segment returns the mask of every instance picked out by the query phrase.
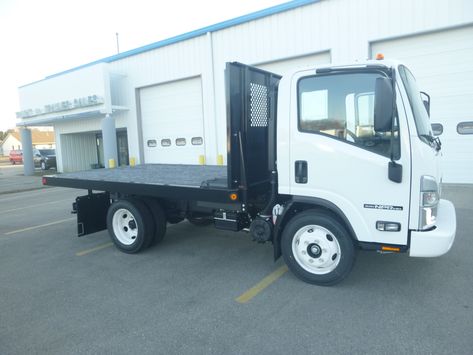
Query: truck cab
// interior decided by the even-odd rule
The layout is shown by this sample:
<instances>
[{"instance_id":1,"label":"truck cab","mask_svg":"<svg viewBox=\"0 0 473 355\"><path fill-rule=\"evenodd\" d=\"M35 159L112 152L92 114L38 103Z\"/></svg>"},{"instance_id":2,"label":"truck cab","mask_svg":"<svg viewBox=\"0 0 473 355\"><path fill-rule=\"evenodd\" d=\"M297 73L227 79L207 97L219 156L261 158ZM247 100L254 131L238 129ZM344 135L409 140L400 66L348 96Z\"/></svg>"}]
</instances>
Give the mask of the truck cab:
<instances>
[{"instance_id":1,"label":"truck cab","mask_svg":"<svg viewBox=\"0 0 473 355\"><path fill-rule=\"evenodd\" d=\"M305 210L331 219L319 225L317 217L310 221L310 212L302 216L304 221L291 230L289 250L284 251L284 231L281 248L287 262L299 276L309 282L324 279L329 283L331 279L323 276L333 273L343 261L343 245L330 230L341 228L341 234L347 234L358 248L377 250L381 252L409 252L410 256L434 257L446 253L453 244L456 227L455 210L451 202L440 199L442 179L439 163L442 154L440 140L433 135L428 115L429 101L424 102L413 75L405 65L395 61L377 60L343 66L330 66L292 72L282 77L279 86L277 121L277 150L278 194L291 196L281 207L282 229L287 231L288 225L294 223L294 217ZM351 247L347 247L350 260L352 254Z\"/></svg>"}]
</instances>

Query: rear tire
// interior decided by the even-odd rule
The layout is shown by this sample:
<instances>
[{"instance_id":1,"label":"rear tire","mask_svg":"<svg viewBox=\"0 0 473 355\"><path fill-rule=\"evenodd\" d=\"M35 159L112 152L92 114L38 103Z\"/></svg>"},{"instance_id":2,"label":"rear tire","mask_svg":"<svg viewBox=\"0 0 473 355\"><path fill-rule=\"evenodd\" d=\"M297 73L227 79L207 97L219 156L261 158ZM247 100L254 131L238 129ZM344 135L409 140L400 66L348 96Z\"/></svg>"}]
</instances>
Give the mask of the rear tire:
<instances>
[{"instance_id":1,"label":"rear tire","mask_svg":"<svg viewBox=\"0 0 473 355\"><path fill-rule=\"evenodd\" d=\"M283 232L281 242L282 255L290 270L299 278L308 283L324 286L328 286L336 284L343 280L350 273L356 258L356 253L353 241L343 225L332 217L315 210L308 210L293 217L286 226Z\"/></svg>"},{"instance_id":2,"label":"rear tire","mask_svg":"<svg viewBox=\"0 0 473 355\"><path fill-rule=\"evenodd\" d=\"M154 199L145 199L145 202L149 209L152 215L154 223L155 230L153 238L150 242L150 246L161 242L166 234L167 226L166 216L163 209L158 201Z\"/></svg>"},{"instance_id":3,"label":"rear tire","mask_svg":"<svg viewBox=\"0 0 473 355\"><path fill-rule=\"evenodd\" d=\"M152 216L147 206L142 201L134 199L125 199L114 202L109 208L107 214L107 226L111 239L119 250L131 254L136 253L148 247L154 235L154 225Z\"/></svg>"}]
</instances>

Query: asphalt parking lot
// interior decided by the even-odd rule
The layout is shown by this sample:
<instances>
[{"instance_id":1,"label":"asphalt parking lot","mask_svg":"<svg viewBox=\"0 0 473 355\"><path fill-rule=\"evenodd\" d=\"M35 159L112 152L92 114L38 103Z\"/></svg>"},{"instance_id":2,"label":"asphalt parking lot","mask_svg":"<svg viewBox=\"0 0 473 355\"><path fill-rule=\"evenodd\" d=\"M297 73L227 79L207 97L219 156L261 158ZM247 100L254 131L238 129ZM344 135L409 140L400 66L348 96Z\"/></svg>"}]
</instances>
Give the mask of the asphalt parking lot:
<instances>
[{"instance_id":1,"label":"asphalt parking lot","mask_svg":"<svg viewBox=\"0 0 473 355\"><path fill-rule=\"evenodd\" d=\"M106 231L81 238L75 237L76 225L70 210L72 201L81 191L54 188L0 195L0 354L150 353L171 354L316 354L320 353L361 354L405 353L473 354L473 246L472 242L473 216L473 187L451 186L444 189L444 196L456 203L458 230L456 242L448 254L440 258L416 259L401 255L383 255L367 252L360 253L353 272L341 285L327 288L305 284L286 271L282 259L273 264L271 245L255 245L247 234L218 231L210 227L196 228L185 222L170 227L163 243L138 255L125 255L112 247Z\"/></svg>"}]
</instances>

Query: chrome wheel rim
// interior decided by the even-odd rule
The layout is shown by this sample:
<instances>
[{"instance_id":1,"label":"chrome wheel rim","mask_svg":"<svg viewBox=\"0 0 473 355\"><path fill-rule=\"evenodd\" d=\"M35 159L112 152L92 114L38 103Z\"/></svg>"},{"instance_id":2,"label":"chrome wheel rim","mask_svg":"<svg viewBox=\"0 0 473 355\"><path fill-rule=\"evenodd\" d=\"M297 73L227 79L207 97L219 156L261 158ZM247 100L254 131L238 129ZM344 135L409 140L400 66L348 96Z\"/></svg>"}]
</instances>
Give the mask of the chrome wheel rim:
<instances>
[{"instance_id":1,"label":"chrome wheel rim","mask_svg":"<svg viewBox=\"0 0 473 355\"><path fill-rule=\"evenodd\" d=\"M135 242L138 234L138 226L135 218L133 214L127 209L122 208L115 211L112 221L113 229L114 233L119 242L125 245L129 246Z\"/></svg>"},{"instance_id":2,"label":"chrome wheel rim","mask_svg":"<svg viewBox=\"0 0 473 355\"><path fill-rule=\"evenodd\" d=\"M341 251L339 243L336 237L327 229L318 225L308 225L301 228L296 232L292 241L292 251L295 259L302 268L310 273L320 275L327 274L334 270L338 265L341 258Z\"/></svg>"}]
</instances>

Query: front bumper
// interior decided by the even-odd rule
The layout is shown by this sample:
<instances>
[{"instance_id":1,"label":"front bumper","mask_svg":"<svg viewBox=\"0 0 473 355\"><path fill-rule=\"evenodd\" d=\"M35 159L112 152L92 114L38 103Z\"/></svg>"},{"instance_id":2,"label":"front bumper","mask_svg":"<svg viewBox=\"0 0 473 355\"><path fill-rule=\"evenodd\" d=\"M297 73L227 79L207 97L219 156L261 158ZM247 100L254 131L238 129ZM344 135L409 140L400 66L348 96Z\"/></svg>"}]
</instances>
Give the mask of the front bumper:
<instances>
[{"instance_id":1,"label":"front bumper","mask_svg":"<svg viewBox=\"0 0 473 355\"><path fill-rule=\"evenodd\" d=\"M440 199L438 207L436 223L436 228L428 231L411 231L410 246L410 250L409 255L413 257L434 257L442 255L448 252L453 244L456 232L456 214L454 205L449 201Z\"/></svg>"}]
</instances>

